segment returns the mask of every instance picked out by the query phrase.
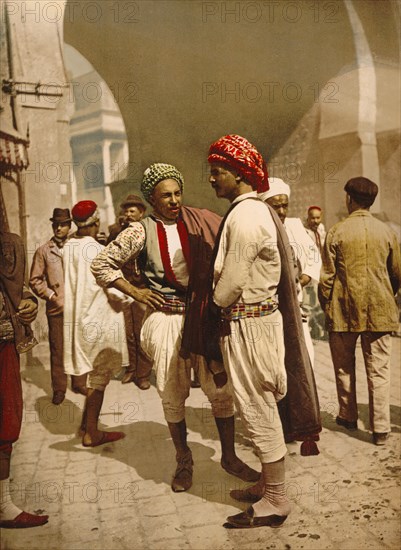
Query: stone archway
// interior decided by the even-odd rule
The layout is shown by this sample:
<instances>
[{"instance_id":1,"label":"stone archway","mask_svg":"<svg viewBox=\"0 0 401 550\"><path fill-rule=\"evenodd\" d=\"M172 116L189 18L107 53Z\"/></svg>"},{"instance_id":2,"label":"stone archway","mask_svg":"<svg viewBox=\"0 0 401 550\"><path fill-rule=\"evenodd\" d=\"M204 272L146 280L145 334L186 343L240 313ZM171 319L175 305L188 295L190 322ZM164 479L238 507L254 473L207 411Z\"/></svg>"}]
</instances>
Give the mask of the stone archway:
<instances>
[{"instance_id":1,"label":"stone archway","mask_svg":"<svg viewBox=\"0 0 401 550\"><path fill-rule=\"evenodd\" d=\"M113 93L101 76L83 56L74 48L65 43L64 50L64 58L70 78L74 97L74 109L70 121L70 141L72 152L75 178L72 196L72 202L85 199L93 200L98 204L101 216L102 228L107 232L107 227L115 223L115 208L113 204L112 190L114 182L125 177L128 171L128 145L125 126L119 107L114 98Z\"/></svg>"},{"instance_id":2,"label":"stone archway","mask_svg":"<svg viewBox=\"0 0 401 550\"><path fill-rule=\"evenodd\" d=\"M118 14L114 3L102 2L102 13L92 14L97 20L95 25L88 21L89 2L82 2L72 22L65 19L65 38L83 53L104 77L110 86L120 90L117 99L126 124L131 158L136 160L137 175L133 183L138 187L141 173L149 163L157 161L172 162L182 170L186 179L186 202L224 211L227 205L216 202L207 182L205 161L208 144L221 135L235 132L246 136L262 151L268 162L274 159L294 133L298 135L307 114L319 110L318 134L326 135L329 118L337 121L341 127L332 136L337 153L349 150L349 134L357 133L355 147L362 148L356 121L352 123L359 101L358 82L344 76L359 65L355 44L355 33L346 2L312 2L301 0L294 2L195 2L138 0L131 14L121 5ZM397 8L392 1L379 2L347 1L359 18L377 71L384 67L399 69L398 52ZM320 140L325 159L317 159L319 171L337 161L337 155L329 143ZM384 128L387 114L383 108L386 97L386 82L379 83L377 125ZM350 165L344 171L344 176L360 166ZM351 98L358 97L356 106Z\"/></svg>"}]
</instances>

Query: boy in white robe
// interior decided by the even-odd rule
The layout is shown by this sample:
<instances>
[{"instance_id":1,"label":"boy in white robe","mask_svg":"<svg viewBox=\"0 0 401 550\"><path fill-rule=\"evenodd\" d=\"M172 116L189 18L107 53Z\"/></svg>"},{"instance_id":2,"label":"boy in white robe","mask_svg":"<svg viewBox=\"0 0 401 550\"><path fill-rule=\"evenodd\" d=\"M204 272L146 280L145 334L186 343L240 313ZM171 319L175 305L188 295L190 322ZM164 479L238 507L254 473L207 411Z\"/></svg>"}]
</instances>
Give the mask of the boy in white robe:
<instances>
[{"instance_id":1,"label":"boy in white robe","mask_svg":"<svg viewBox=\"0 0 401 550\"><path fill-rule=\"evenodd\" d=\"M64 256L65 301L64 324L64 367L66 374L77 375L88 373L87 385L88 391L81 427L83 435L82 444L87 447L93 447L123 438L125 434L121 432L106 432L98 430L98 420L103 401L105 389L111 378L119 372L123 366L128 365L123 312L121 308L133 301L115 289L103 289L98 286L90 270L90 264L93 259L104 247L95 240L100 225L97 205L92 201L81 201L75 205L72 211L73 220L78 228L76 235L65 245Z\"/></svg>"}]
</instances>

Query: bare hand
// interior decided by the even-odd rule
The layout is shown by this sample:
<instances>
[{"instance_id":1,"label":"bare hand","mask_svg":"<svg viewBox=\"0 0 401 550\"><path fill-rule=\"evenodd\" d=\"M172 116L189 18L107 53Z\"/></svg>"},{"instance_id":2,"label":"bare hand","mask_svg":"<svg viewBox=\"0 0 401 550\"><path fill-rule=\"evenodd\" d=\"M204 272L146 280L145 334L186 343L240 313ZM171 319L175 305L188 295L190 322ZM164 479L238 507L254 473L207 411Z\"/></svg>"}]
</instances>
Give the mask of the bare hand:
<instances>
[{"instance_id":1,"label":"bare hand","mask_svg":"<svg viewBox=\"0 0 401 550\"><path fill-rule=\"evenodd\" d=\"M299 281L301 285L302 288L308 284L311 280L311 277L305 274L302 274L299 279Z\"/></svg>"},{"instance_id":2,"label":"bare hand","mask_svg":"<svg viewBox=\"0 0 401 550\"><path fill-rule=\"evenodd\" d=\"M29 299L23 299L20 303L17 314L22 323L27 324L32 323L35 319L37 315L38 309L38 305L33 300Z\"/></svg>"},{"instance_id":3,"label":"bare hand","mask_svg":"<svg viewBox=\"0 0 401 550\"><path fill-rule=\"evenodd\" d=\"M53 294L49 300L52 304L58 307L63 307L63 304L60 298L57 294Z\"/></svg>"},{"instance_id":4,"label":"bare hand","mask_svg":"<svg viewBox=\"0 0 401 550\"><path fill-rule=\"evenodd\" d=\"M221 372L213 375L214 382L217 388L222 388L227 382L227 376L226 372Z\"/></svg>"},{"instance_id":5,"label":"bare hand","mask_svg":"<svg viewBox=\"0 0 401 550\"><path fill-rule=\"evenodd\" d=\"M131 295L135 300L143 303L149 306L153 309L157 309L158 306L162 306L164 303L164 299L160 294L156 293L151 290L146 288L141 289L134 287L134 291L132 291Z\"/></svg>"}]
</instances>

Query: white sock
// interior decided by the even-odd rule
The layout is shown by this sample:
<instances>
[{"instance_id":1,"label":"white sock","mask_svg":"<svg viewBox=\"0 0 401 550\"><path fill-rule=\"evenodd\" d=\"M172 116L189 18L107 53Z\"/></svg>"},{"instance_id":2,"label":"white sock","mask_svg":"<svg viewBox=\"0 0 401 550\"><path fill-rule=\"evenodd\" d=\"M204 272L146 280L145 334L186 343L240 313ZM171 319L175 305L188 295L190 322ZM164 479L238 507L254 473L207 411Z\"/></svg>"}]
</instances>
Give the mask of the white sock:
<instances>
[{"instance_id":1,"label":"white sock","mask_svg":"<svg viewBox=\"0 0 401 550\"><path fill-rule=\"evenodd\" d=\"M273 514L281 516L286 516L290 513L291 507L285 492L285 486L284 482L279 484L270 484L266 485L264 494L261 500L254 504L253 503L253 508L257 517L271 515Z\"/></svg>"},{"instance_id":2,"label":"white sock","mask_svg":"<svg viewBox=\"0 0 401 550\"><path fill-rule=\"evenodd\" d=\"M9 479L0 480L0 520L4 521L7 520L13 520L23 511L16 506L15 506L11 499Z\"/></svg>"}]
</instances>

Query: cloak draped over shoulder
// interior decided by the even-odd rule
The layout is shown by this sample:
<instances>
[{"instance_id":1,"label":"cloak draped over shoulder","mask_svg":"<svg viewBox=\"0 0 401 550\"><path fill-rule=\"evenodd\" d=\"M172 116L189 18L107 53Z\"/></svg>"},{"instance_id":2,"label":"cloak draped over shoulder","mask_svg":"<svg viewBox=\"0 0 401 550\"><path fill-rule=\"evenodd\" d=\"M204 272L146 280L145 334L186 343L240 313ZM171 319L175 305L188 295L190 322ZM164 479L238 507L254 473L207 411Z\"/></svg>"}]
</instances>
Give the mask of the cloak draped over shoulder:
<instances>
[{"instance_id":1,"label":"cloak draped over shoulder","mask_svg":"<svg viewBox=\"0 0 401 550\"><path fill-rule=\"evenodd\" d=\"M220 216L208 210L183 206L181 210L183 220L187 228L191 261L189 268L189 281L187 293L187 308L182 341L182 349L184 353L192 353L205 356L205 349L202 331L202 319L210 288L210 282L209 275L215 240L222 220Z\"/></svg>"},{"instance_id":2,"label":"cloak draped over shoulder","mask_svg":"<svg viewBox=\"0 0 401 550\"><path fill-rule=\"evenodd\" d=\"M299 440L318 440L318 433L322 430L318 397L314 375L304 339L301 315L297 294L296 279L296 264L293 259L292 250L284 226L274 210L268 205L264 203L271 213L277 230L277 244L281 259L281 275L278 287L279 308L283 318L285 350L285 366L287 374L287 394L278 404L284 431L287 437ZM191 274L188 292L188 308L184 331L183 345L184 351L191 351L206 356L207 360L218 360L217 356L207 356L208 350L218 351L219 326L206 327L207 339L215 339L215 342L204 342L205 331L200 328L217 317L211 311L212 300L208 300L211 290L211 262L213 258L213 246L218 230L217 222L222 219L215 215L203 221L199 216L208 211L197 210L193 215L192 209L183 208L183 218L187 226L193 251L192 256L196 260L191 268Z\"/></svg>"},{"instance_id":3,"label":"cloak draped over shoulder","mask_svg":"<svg viewBox=\"0 0 401 550\"><path fill-rule=\"evenodd\" d=\"M285 353L285 366L287 374L287 394L278 404L281 419L286 437L302 441L312 439L318 440L318 433L322 430L319 403L314 375L304 337L301 316L297 294L294 260L292 254L292 250L285 229L275 210L265 203L271 213L277 229L277 243L281 258L281 278L278 286L279 308L283 318Z\"/></svg>"}]
</instances>

